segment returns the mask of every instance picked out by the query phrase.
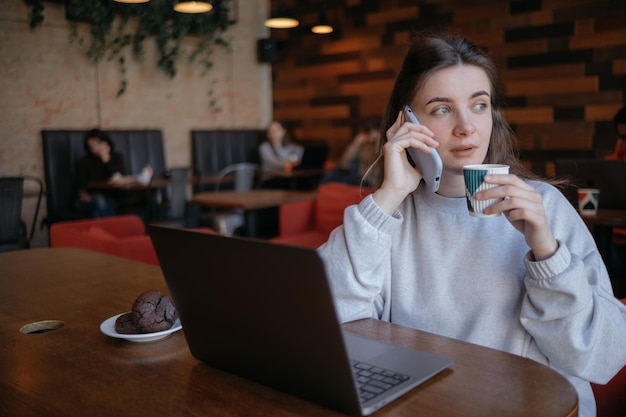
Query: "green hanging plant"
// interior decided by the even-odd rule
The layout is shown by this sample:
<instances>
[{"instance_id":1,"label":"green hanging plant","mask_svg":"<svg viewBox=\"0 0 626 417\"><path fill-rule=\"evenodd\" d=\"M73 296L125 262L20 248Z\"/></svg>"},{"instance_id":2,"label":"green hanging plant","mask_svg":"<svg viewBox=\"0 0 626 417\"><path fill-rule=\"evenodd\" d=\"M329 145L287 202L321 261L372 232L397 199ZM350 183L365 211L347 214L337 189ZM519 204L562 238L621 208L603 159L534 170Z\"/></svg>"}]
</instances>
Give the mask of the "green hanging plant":
<instances>
[{"instance_id":1,"label":"green hanging plant","mask_svg":"<svg viewBox=\"0 0 626 417\"><path fill-rule=\"evenodd\" d=\"M145 42L153 39L159 53L157 67L171 78L176 77L178 61L186 55L188 63L199 65L205 70L203 74L213 66L211 56L216 46L229 49L229 42L223 37L229 25L229 9L232 0L213 0L213 11L200 14L187 14L174 12L172 0L154 0L141 4L122 4L107 0L65 0L66 18L75 25L70 40L78 40L82 45L85 41L79 38L77 28L78 23L86 23L90 25L91 39L86 52L87 56L98 63L101 59L115 60L119 63L122 79L117 95L123 95L128 85L126 77L126 51L130 50L133 57L140 60L143 55ZM44 11L43 0L23 0L29 8L30 26L35 28L44 22ZM182 41L187 36L193 36L196 41L195 46L189 51L183 50ZM132 31L129 23L132 19L134 26ZM210 105L215 108L215 104Z\"/></svg>"}]
</instances>

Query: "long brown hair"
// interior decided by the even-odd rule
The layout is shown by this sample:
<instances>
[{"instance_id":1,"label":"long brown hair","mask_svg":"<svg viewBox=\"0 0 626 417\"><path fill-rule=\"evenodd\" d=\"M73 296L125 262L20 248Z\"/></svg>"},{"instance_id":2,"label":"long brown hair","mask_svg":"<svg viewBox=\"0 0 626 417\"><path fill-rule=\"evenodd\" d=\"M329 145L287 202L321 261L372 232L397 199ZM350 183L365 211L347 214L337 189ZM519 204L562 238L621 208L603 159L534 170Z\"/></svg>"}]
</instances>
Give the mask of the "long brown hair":
<instances>
[{"instance_id":1,"label":"long brown hair","mask_svg":"<svg viewBox=\"0 0 626 417\"><path fill-rule=\"evenodd\" d=\"M535 179L539 177L526 169L518 158L516 139L514 133L502 115L503 97L501 93L501 82L498 69L490 57L473 43L465 38L451 33L417 33L412 36L410 45L394 85L381 126L381 132L386 133L396 120L398 114L404 105L411 102L419 90L433 73L439 70L456 65L473 65L484 70L489 79L492 91L491 98L491 104L493 124L489 147L484 163L506 164L510 166L510 172L527 179ZM379 150L379 157L370 171L372 178L369 182L379 186L382 180L382 175L374 175L381 173L383 168L382 148L387 139L385 134Z\"/></svg>"}]
</instances>

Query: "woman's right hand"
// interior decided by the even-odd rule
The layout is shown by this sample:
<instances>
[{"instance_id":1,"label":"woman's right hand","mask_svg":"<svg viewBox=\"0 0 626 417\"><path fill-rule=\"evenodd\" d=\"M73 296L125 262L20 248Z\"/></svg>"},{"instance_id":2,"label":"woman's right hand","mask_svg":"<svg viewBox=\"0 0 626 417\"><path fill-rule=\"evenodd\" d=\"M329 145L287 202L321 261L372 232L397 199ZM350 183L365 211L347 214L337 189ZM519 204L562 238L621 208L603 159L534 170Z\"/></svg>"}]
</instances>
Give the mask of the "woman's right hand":
<instances>
[{"instance_id":1,"label":"woman's right hand","mask_svg":"<svg viewBox=\"0 0 626 417\"><path fill-rule=\"evenodd\" d=\"M373 197L376 202L385 212L392 214L409 193L413 192L419 185L422 178L422 174L409 163L406 153L406 148L411 147L424 151L429 152L428 146L437 147L439 143L433 139L434 133L424 125L418 125L404 121L401 111L395 122L386 132L387 141L383 147L384 163L384 177L381 187L374 193Z\"/></svg>"}]
</instances>

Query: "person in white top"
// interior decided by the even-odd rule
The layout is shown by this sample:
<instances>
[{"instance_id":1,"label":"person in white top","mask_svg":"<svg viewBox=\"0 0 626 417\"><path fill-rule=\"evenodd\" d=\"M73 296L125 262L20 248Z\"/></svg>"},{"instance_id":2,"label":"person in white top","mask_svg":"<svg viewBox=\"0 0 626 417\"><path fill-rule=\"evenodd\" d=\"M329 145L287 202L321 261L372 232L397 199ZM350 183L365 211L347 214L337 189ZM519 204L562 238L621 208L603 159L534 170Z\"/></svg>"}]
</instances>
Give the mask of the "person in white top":
<instances>
[{"instance_id":1,"label":"person in white top","mask_svg":"<svg viewBox=\"0 0 626 417\"><path fill-rule=\"evenodd\" d=\"M276 170L289 172L301 161L304 149L303 147L292 142L284 127L278 121L273 121L269 126L267 130L267 141L262 142L259 148L259 152L263 170Z\"/></svg>"},{"instance_id":2,"label":"person in white top","mask_svg":"<svg viewBox=\"0 0 626 417\"><path fill-rule=\"evenodd\" d=\"M614 297L607 270L589 231L572 205L555 186L525 170L515 154L515 137L502 115L498 73L492 60L469 40L449 34L415 36L406 56L392 92L383 121L382 157L377 163L384 173L375 192L344 211L344 222L318 250L326 269L341 322L372 317L517 354L550 366L566 377L578 391L580 417L595 416L595 402L589 382L606 383L626 364L626 307ZM485 180L498 186L477 194L478 199L505 198L485 210L501 216L487 218L470 217L466 204L462 165L482 163L509 164L511 174L485 176ZM409 146L428 153L428 145L436 148L444 164L438 193L430 192L424 185L420 171L412 166L405 153ZM422 124L406 123L401 109L408 103Z\"/></svg>"}]
</instances>

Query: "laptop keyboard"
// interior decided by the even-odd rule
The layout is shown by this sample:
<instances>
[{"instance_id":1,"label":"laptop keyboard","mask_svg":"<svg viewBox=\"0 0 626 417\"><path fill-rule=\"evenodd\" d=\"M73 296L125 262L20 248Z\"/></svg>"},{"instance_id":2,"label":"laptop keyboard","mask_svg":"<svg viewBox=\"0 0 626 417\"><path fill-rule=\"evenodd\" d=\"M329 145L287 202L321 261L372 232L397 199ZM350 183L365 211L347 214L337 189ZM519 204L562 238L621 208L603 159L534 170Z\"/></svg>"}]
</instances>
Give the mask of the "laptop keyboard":
<instances>
[{"instance_id":1,"label":"laptop keyboard","mask_svg":"<svg viewBox=\"0 0 626 417\"><path fill-rule=\"evenodd\" d=\"M362 402L370 400L399 384L409 379L409 376L378 367L373 366L363 362L353 361L352 369L359 393L360 398Z\"/></svg>"}]
</instances>

